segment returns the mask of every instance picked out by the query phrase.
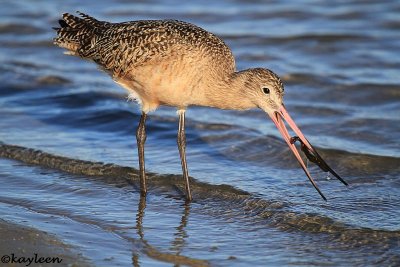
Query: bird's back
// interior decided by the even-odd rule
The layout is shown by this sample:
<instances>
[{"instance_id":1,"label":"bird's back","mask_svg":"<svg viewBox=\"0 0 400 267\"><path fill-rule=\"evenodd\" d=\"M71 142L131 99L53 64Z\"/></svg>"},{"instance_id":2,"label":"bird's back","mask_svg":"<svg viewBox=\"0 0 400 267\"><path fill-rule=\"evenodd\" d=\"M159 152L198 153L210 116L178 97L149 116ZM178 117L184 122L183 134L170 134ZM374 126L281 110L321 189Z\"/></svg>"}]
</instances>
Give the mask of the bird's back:
<instances>
[{"instance_id":1,"label":"bird's back","mask_svg":"<svg viewBox=\"0 0 400 267\"><path fill-rule=\"evenodd\" d=\"M173 53L179 52L183 57L198 54L199 58L206 59L213 65L214 71L233 72L235 67L234 59L230 50L221 39L199 27L189 23L175 20L145 20L117 23L111 23L97 20L81 12L79 17L66 13L60 21L60 28L56 28L58 36L54 40L55 44L68 50L68 54L80 56L94 61L114 77L124 76L134 68L145 65L148 61L162 61Z\"/></svg>"}]
</instances>

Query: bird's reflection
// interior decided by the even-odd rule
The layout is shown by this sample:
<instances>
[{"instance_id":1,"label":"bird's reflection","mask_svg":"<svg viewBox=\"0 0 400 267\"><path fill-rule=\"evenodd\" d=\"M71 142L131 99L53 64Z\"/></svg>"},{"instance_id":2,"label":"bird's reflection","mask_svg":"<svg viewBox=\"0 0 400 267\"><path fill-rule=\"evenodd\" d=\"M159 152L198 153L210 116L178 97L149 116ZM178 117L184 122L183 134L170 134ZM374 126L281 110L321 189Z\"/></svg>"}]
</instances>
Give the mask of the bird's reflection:
<instances>
[{"instance_id":1,"label":"bird's reflection","mask_svg":"<svg viewBox=\"0 0 400 267\"><path fill-rule=\"evenodd\" d=\"M182 214L179 226L176 227L176 233L174 234L175 238L172 242L172 247L169 249L175 253L170 256L174 255L180 257L180 253L181 253L185 243L185 239L189 236L188 235L185 230L185 228L187 225L190 212L190 202L186 202L183 206L183 214ZM148 243L144 236L143 224L143 220L145 215L146 201L146 197L140 196L136 218L136 229L142 245L145 251L148 256L155 255L161 256L166 254L159 251ZM139 255L141 251L134 251L133 253L132 260L133 266L140 266ZM179 266L179 264L175 264L175 266ZM174 263L173 259L171 262Z\"/></svg>"},{"instance_id":2,"label":"bird's reflection","mask_svg":"<svg viewBox=\"0 0 400 267\"><path fill-rule=\"evenodd\" d=\"M145 212L146 204L146 197L141 195L140 194L140 198L138 206L138 212L136 216L136 224L137 232L141 240L144 241L143 224L143 220Z\"/></svg>"},{"instance_id":3,"label":"bird's reflection","mask_svg":"<svg viewBox=\"0 0 400 267\"><path fill-rule=\"evenodd\" d=\"M175 234L175 238L173 242L172 241L172 246L171 250L172 250L178 255L180 254L185 243L185 240L188 236L185 230L185 228L188 222L188 219L190 211L190 202L186 201L184 205L182 206L184 207L182 216L181 217L180 225L176 228L177 232Z\"/></svg>"},{"instance_id":4,"label":"bird's reflection","mask_svg":"<svg viewBox=\"0 0 400 267\"><path fill-rule=\"evenodd\" d=\"M146 197L141 195L140 196L138 207L138 211L136 217L136 225L137 233L140 238L140 239L145 246L147 246L148 245L146 240L144 239L143 226L143 220L145 212L146 204ZM134 266L140 266L139 261L139 253L135 253L135 251L132 257L133 265Z\"/></svg>"}]
</instances>

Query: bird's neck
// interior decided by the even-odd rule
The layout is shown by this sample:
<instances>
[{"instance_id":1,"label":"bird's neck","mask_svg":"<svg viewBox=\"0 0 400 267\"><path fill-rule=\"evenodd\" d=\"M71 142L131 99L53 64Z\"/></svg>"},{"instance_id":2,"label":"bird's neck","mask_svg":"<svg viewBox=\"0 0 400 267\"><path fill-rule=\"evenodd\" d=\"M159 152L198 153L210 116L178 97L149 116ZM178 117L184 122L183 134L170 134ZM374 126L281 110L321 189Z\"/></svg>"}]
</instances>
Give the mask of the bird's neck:
<instances>
[{"instance_id":1,"label":"bird's neck","mask_svg":"<svg viewBox=\"0 0 400 267\"><path fill-rule=\"evenodd\" d=\"M212 83L206 86L203 91L205 103L199 105L213 107L222 109L243 110L254 108L257 106L248 98L248 94L246 92L246 81L247 81L245 73L241 72L235 72L228 75L222 79L219 79L217 83Z\"/></svg>"}]
</instances>

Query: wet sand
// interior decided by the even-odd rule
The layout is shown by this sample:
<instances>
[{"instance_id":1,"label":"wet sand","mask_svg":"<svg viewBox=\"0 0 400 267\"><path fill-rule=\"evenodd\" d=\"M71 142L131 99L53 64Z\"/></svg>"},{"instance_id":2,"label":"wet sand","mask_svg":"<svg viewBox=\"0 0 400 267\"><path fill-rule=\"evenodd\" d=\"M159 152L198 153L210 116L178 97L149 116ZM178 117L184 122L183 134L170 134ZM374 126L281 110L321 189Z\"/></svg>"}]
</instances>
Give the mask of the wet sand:
<instances>
[{"instance_id":1,"label":"wet sand","mask_svg":"<svg viewBox=\"0 0 400 267\"><path fill-rule=\"evenodd\" d=\"M61 241L56 237L33 228L13 223L0 219L0 235L1 239L0 246L1 266L67 266L71 267L86 266L92 266L88 260L82 257L79 251Z\"/></svg>"}]
</instances>

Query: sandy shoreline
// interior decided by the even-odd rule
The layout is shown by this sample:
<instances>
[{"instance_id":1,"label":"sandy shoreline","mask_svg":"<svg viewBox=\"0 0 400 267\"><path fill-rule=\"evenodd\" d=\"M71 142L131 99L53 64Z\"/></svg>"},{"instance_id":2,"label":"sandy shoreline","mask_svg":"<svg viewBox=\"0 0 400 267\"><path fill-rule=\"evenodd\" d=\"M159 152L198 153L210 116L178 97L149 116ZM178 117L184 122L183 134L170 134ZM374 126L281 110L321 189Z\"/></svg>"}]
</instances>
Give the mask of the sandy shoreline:
<instances>
[{"instance_id":1,"label":"sandy shoreline","mask_svg":"<svg viewBox=\"0 0 400 267\"><path fill-rule=\"evenodd\" d=\"M64 243L56 237L36 229L9 222L4 220L0 220L0 229L1 243L0 248L1 266L91 266L88 261L69 245Z\"/></svg>"}]
</instances>

